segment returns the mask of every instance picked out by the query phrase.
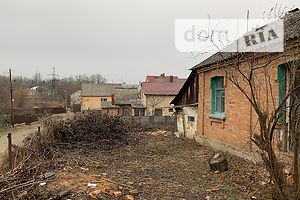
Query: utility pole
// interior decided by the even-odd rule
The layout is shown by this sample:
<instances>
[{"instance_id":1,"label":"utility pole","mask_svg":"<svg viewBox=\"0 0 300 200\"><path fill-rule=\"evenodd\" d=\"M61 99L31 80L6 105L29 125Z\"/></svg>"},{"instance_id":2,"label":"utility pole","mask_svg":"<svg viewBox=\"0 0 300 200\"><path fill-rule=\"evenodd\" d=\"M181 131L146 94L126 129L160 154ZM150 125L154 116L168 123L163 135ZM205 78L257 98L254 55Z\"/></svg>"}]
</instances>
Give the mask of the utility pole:
<instances>
[{"instance_id":1,"label":"utility pole","mask_svg":"<svg viewBox=\"0 0 300 200\"><path fill-rule=\"evenodd\" d=\"M246 15L247 23L247 33L249 30L248 31L249 28L249 20L250 12L251 11L247 10L247 17Z\"/></svg>"},{"instance_id":2,"label":"utility pole","mask_svg":"<svg viewBox=\"0 0 300 200\"><path fill-rule=\"evenodd\" d=\"M14 127L14 106L13 91L12 77L12 73L10 68L9 70L10 82L10 94L11 110L11 127Z\"/></svg>"}]
</instances>

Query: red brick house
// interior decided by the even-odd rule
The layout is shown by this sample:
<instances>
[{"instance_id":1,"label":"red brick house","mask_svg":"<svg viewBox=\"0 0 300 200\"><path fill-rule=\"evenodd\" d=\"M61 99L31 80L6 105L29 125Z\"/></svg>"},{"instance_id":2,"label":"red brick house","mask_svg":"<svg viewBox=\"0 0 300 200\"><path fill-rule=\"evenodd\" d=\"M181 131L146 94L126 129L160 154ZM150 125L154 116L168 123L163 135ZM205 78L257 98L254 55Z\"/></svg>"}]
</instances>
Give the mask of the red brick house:
<instances>
[{"instance_id":1,"label":"red brick house","mask_svg":"<svg viewBox=\"0 0 300 200\"><path fill-rule=\"evenodd\" d=\"M269 99L270 104L274 102L278 105L288 83L285 67L285 65L291 61L300 60L300 12L296 11L285 16L284 21L285 32L284 34L285 40L285 53L223 53L218 52L192 68L192 71L187 81L178 94L172 101L176 108L178 127L178 131L183 135L194 139L201 143L205 143L221 149L238 149L247 152L253 152L253 147L251 139L253 134L259 132L256 113L253 110L248 100L245 96L228 78L228 69L235 64L236 57L240 58L240 65L242 70L246 70L250 59L254 59L258 63L264 63L269 56L276 56L279 58L273 60L269 65L270 82L272 90L272 94L276 94L274 99ZM287 151L290 144L291 137L288 132L288 128L289 120L284 118L281 123L277 125L278 141ZM193 115L189 112L183 110L187 108L196 110L196 116L192 121L194 120L194 133L190 129L186 128L186 124ZM292 55L284 54L291 51L296 52ZM262 98L268 98L262 93ZM185 121L185 127L181 124ZM185 120L181 120L183 115Z\"/></svg>"}]
</instances>

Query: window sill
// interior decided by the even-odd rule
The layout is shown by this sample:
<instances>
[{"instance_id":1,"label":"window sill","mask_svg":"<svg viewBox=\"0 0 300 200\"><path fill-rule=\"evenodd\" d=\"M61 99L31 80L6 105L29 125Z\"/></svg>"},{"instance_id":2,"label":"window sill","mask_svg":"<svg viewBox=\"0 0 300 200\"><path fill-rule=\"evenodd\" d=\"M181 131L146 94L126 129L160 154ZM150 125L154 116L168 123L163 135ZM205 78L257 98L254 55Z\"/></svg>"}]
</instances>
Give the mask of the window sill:
<instances>
[{"instance_id":1,"label":"window sill","mask_svg":"<svg viewBox=\"0 0 300 200\"><path fill-rule=\"evenodd\" d=\"M225 121L226 119L225 115L223 114L225 113L213 113L209 115L209 118L215 119L219 119Z\"/></svg>"}]
</instances>

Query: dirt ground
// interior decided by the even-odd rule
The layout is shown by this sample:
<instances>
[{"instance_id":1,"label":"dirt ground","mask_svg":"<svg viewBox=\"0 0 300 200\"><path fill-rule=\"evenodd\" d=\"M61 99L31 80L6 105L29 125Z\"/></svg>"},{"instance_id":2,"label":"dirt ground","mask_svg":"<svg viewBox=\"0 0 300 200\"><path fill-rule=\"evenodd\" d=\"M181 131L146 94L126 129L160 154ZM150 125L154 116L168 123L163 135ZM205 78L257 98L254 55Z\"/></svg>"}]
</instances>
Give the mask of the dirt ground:
<instances>
[{"instance_id":1,"label":"dirt ground","mask_svg":"<svg viewBox=\"0 0 300 200\"><path fill-rule=\"evenodd\" d=\"M41 121L37 122L35 122L30 125L20 124L22 125L15 125L15 127L13 128L9 128L1 129L0 132L0 164L1 164L3 156L7 150L8 142L7 138L7 134L10 133L12 134L12 143L16 145L20 145L24 139L32 133L36 132L38 128L38 126L41 126ZM64 119L69 117L73 115L71 114L57 114L49 117L43 118L46 119L53 118L60 119Z\"/></svg>"},{"instance_id":2,"label":"dirt ground","mask_svg":"<svg viewBox=\"0 0 300 200\"><path fill-rule=\"evenodd\" d=\"M23 139L33 132L37 130L38 124L39 123L34 123L31 125L19 125L14 128L12 128L2 129L0 133L0 162L1 164L2 157L5 152L7 149L8 144L7 135L9 132L12 133L12 143L18 145L23 141Z\"/></svg>"},{"instance_id":3,"label":"dirt ground","mask_svg":"<svg viewBox=\"0 0 300 200\"><path fill-rule=\"evenodd\" d=\"M128 145L123 148L106 151L92 150L88 148L79 148L71 149L65 148L65 155L61 159L59 170L55 171L55 176L48 182L46 186L41 186L42 190L46 189L51 194L56 194L67 189L71 190L71 194L65 199L126 199L125 196L131 194L137 199L145 199L154 200L158 199L169 200L203 200L223 199L232 200L240 200L249 199L254 196L257 199L271 199L271 186L267 174L262 167L246 160L229 155L226 155L229 163L229 171L220 173L209 171L208 161L217 152L207 147L198 145L192 140L176 138L171 132L158 131L154 132L143 133L140 141L133 145ZM88 183L94 183L94 186L87 186Z\"/></svg>"}]
</instances>

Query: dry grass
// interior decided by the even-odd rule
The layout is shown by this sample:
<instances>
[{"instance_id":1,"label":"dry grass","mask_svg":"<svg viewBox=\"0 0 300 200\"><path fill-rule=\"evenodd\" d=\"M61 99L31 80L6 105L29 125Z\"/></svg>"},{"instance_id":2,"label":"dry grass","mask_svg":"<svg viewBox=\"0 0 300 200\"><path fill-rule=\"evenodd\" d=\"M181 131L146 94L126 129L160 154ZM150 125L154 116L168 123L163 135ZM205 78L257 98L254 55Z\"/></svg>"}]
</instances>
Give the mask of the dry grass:
<instances>
[{"instance_id":1,"label":"dry grass","mask_svg":"<svg viewBox=\"0 0 300 200\"><path fill-rule=\"evenodd\" d=\"M176 138L171 132L162 131L148 132L128 132L131 128L116 118L100 119L93 115L87 117L88 123L82 118L74 122L72 118L63 122L50 122L42 135L37 133L24 141L24 146L15 148L15 171L4 174L0 177L0 199L47 199L55 196L63 191L68 191L66 198L77 199L116 199L110 192L117 190L122 191L122 198L132 190L137 190L136 199L171 199L211 199L250 199L253 195L260 199L272 199L272 185L268 184L268 177L262 166L256 165L246 160L229 155L227 155L229 163L229 172L217 173L209 171L208 161L217 152L207 147L198 145L192 140ZM49 171L54 171L56 176L46 179L40 176ZM95 188L87 187L87 182L98 183ZM48 183L44 186L38 186L43 181ZM107 134L107 131L112 131L112 134ZM99 140L92 140L95 136ZM87 127L80 130L79 127ZM103 122L107 126L102 126Z\"/></svg>"}]
</instances>

